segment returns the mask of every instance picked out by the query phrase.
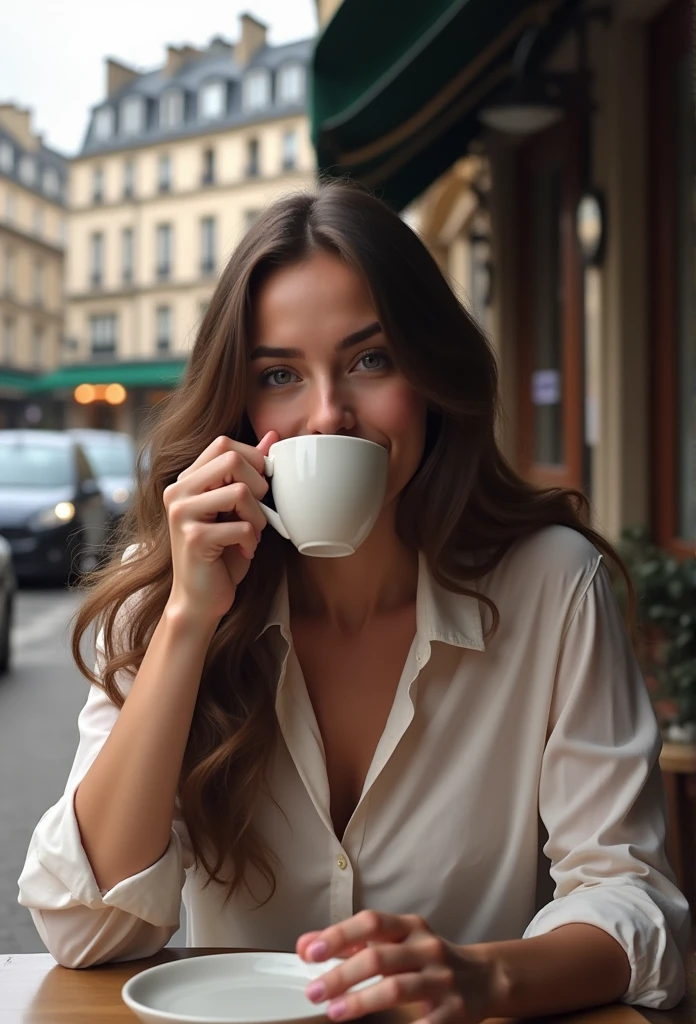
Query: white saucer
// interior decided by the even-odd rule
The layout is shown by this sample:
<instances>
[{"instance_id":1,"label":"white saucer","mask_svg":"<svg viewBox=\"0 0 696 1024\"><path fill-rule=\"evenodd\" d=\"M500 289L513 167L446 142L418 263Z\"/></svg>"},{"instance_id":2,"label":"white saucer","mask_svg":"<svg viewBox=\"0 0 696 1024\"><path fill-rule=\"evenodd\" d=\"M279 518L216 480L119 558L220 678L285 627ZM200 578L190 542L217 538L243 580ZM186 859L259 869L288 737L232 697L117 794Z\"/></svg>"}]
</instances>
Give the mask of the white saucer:
<instances>
[{"instance_id":1,"label":"white saucer","mask_svg":"<svg viewBox=\"0 0 696 1024\"><path fill-rule=\"evenodd\" d=\"M293 953L226 953L178 960L148 969L130 979L122 989L122 998L135 1015L146 1024L281 1024L315 1021L324 1016L326 1004L315 1005L306 998L305 989L308 984L342 962L338 959L316 964L306 963ZM354 987L358 989L379 980L375 978Z\"/></svg>"}]
</instances>

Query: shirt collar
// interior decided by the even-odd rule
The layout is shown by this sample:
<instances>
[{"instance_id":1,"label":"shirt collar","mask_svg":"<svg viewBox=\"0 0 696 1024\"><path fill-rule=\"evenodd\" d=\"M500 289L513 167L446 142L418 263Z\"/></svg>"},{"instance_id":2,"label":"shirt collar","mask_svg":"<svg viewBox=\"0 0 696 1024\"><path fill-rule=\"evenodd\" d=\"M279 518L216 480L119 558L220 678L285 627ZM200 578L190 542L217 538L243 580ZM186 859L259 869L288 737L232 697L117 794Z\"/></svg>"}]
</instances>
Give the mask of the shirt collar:
<instances>
[{"instance_id":1,"label":"shirt collar","mask_svg":"<svg viewBox=\"0 0 696 1024\"><path fill-rule=\"evenodd\" d=\"M479 602L476 598L466 595L455 594L443 587L434 580L429 569L425 555L421 552L419 556L419 569L417 591L417 634L420 640L427 642L438 641L454 646L482 651L485 647ZM272 603L267 620L257 639L273 626L279 627L282 636L290 643L290 615L287 579L284 575Z\"/></svg>"}]
</instances>

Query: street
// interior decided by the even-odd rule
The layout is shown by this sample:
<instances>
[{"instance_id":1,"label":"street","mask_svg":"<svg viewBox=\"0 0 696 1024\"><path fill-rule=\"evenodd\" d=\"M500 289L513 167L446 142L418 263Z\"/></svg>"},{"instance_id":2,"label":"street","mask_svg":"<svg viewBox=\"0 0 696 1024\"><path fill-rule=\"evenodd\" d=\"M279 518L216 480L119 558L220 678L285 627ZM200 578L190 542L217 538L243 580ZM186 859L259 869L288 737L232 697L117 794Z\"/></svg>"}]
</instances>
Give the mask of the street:
<instances>
[{"instance_id":1,"label":"street","mask_svg":"<svg viewBox=\"0 0 696 1024\"><path fill-rule=\"evenodd\" d=\"M16 597L13 637L13 663L9 675L0 678L0 892L0 953L25 953L45 951L28 911L17 903L17 883L32 832L40 817L62 793L77 745L77 717L87 695L88 683L77 670L69 650L71 620L81 601L80 594L57 587L50 589L21 589ZM181 928L172 938L171 945L185 946L185 914L182 906Z\"/></svg>"}]
</instances>

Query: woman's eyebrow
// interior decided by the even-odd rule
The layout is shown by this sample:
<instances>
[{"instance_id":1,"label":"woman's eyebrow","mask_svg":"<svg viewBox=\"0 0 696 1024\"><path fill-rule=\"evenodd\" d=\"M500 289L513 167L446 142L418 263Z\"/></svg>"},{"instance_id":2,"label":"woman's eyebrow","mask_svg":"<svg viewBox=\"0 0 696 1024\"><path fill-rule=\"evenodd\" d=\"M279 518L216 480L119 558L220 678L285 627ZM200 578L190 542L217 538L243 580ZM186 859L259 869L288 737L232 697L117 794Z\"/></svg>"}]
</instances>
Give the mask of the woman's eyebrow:
<instances>
[{"instance_id":1,"label":"woman's eyebrow","mask_svg":"<svg viewBox=\"0 0 696 1024\"><path fill-rule=\"evenodd\" d=\"M261 345L255 348L250 355L252 360L263 358L283 358L288 359L303 358L305 354L300 348L284 348ZM343 338L335 347L337 351L342 351L350 348L374 336L382 331L380 323L376 321Z\"/></svg>"}]
</instances>

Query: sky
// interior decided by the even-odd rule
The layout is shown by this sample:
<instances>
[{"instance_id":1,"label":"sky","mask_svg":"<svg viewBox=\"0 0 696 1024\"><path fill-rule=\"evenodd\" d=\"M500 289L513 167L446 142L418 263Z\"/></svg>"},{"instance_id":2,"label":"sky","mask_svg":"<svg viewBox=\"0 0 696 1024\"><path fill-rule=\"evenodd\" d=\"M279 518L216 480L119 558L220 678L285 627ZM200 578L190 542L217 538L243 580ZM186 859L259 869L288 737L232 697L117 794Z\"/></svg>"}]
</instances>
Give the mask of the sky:
<instances>
[{"instance_id":1,"label":"sky","mask_svg":"<svg viewBox=\"0 0 696 1024\"><path fill-rule=\"evenodd\" d=\"M17 0L3 4L0 37L0 102L14 102L33 110L33 128L43 134L45 143L70 156L78 151L86 128L89 108L105 97L105 57L109 56L134 67L149 69L163 64L166 44L204 44L217 34L234 41L239 37L239 14L247 11L269 26L269 42L279 44L313 35L317 29L315 0L133 0Z\"/></svg>"}]
</instances>

